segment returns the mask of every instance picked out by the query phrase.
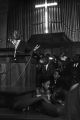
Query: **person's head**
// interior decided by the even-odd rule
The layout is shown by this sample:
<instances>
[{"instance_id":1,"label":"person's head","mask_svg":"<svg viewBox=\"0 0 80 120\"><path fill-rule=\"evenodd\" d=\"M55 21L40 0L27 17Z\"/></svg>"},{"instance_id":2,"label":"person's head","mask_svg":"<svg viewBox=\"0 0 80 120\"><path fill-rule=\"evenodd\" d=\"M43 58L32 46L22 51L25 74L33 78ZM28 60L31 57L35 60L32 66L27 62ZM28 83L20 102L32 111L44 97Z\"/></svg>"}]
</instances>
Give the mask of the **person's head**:
<instances>
[{"instance_id":1,"label":"person's head","mask_svg":"<svg viewBox=\"0 0 80 120\"><path fill-rule=\"evenodd\" d=\"M58 79L60 76L58 71L54 71L53 77L55 78L53 79Z\"/></svg>"},{"instance_id":2,"label":"person's head","mask_svg":"<svg viewBox=\"0 0 80 120\"><path fill-rule=\"evenodd\" d=\"M48 90L50 86L50 80L45 80L47 81L42 82L42 87L46 90Z\"/></svg>"},{"instance_id":3,"label":"person's head","mask_svg":"<svg viewBox=\"0 0 80 120\"><path fill-rule=\"evenodd\" d=\"M20 39L20 32L18 30L14 30L13 34L13 38L16 40Z\"/></svg>"}]
</instances>

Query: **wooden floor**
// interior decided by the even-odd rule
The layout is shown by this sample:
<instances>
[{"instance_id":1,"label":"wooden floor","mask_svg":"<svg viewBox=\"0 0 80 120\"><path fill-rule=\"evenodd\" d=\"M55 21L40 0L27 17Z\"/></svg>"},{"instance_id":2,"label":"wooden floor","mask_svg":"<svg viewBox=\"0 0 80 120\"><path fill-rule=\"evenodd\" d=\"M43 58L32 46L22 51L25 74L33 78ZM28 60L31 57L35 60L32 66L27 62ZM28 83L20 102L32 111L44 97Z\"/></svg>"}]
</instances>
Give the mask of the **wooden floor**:
<instances>
[{"instance_id":1,"label":"wooden floor","mask_svg":"<svg viewBox=\"0 0 80 120\"><path fill-rule=\"evenodd\" d=\"M4 120L2 119L7 120L64 120L64 119L57 117L53 117L39 113L39 112L28 111L24 112L19 112L13 111L9 109L5 108L0 108L0 120Z\"/></svg>"}]
</instances>

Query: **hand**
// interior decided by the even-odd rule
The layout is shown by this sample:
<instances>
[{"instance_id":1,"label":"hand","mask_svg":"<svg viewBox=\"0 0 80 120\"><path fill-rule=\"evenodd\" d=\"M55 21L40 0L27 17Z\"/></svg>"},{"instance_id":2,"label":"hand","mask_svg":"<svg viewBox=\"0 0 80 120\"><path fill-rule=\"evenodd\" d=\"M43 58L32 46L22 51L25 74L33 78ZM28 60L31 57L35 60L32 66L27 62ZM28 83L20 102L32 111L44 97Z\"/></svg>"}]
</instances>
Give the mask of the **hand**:
<instances>
[{"instance_id":1,"label":"hand","mask_svg":"<svg viewBox=\"0 0 80 120\"><path fill-rule=\"evenodd\" d=\"M35 52L36 50L41 46L37 44L34 49Z\"/></svg>"}]
</instances>

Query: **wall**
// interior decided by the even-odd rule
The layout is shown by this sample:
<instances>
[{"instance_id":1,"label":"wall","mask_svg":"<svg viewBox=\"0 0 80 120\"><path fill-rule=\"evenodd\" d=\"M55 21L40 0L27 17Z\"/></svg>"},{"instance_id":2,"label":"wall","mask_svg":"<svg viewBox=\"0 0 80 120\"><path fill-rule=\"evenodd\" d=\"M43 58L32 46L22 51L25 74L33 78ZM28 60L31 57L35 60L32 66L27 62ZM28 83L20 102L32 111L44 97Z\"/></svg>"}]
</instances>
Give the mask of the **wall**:
<instances>
[{"instance_id":1,"label":"wall","mask_svg":"<svg viewBox=\"0 0 80 120\"><path fill-rule=\"evenodd\" d=\"M5 48L6 46L7 32L7 19L8 5L8 0L0 0L0 48Z\"/></svg>"}]
</instances>

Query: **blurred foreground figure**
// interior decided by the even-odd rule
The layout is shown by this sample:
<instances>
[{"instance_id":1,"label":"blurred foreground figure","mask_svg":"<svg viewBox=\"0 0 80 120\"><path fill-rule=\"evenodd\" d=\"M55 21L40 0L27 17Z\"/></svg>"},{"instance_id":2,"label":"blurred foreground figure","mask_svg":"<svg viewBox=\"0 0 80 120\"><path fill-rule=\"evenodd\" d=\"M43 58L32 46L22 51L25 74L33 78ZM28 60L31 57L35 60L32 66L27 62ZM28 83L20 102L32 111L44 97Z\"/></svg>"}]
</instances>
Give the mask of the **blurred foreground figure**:
<instances>
[{"instance_id":1,"label":"blurred foreground figure","mask_svg":"<svg viewBox=\"0 0 80 120\"><path fill-rule=\"evenodd\" d=\"M60 103L57 101L56 101L54 97L52 99L52 95L50 89L50 80L46 79L47 80L42 80L42 86L39 90L39 87L36 92L37 92L37 96L36 94L37 98L41 97L42 99L42 100L37 107L39 107L40 111L44 113L45 114L56 117L61 116L65 115L64 114L64 104Z\"/></svg>"},{"instance_id":2,"label":"blurred foreground figure","mask_svg":"<svg viewBox=\"0 0 80 120\"><path fill-rule=\"evenodd\" d=\"M69 92L66 100L66 104L65 109L66 107L65 116L65 120L80 120L80 84L78 83L76 83L76 84L72 86Z\"/></svg>"}]
</instances>

